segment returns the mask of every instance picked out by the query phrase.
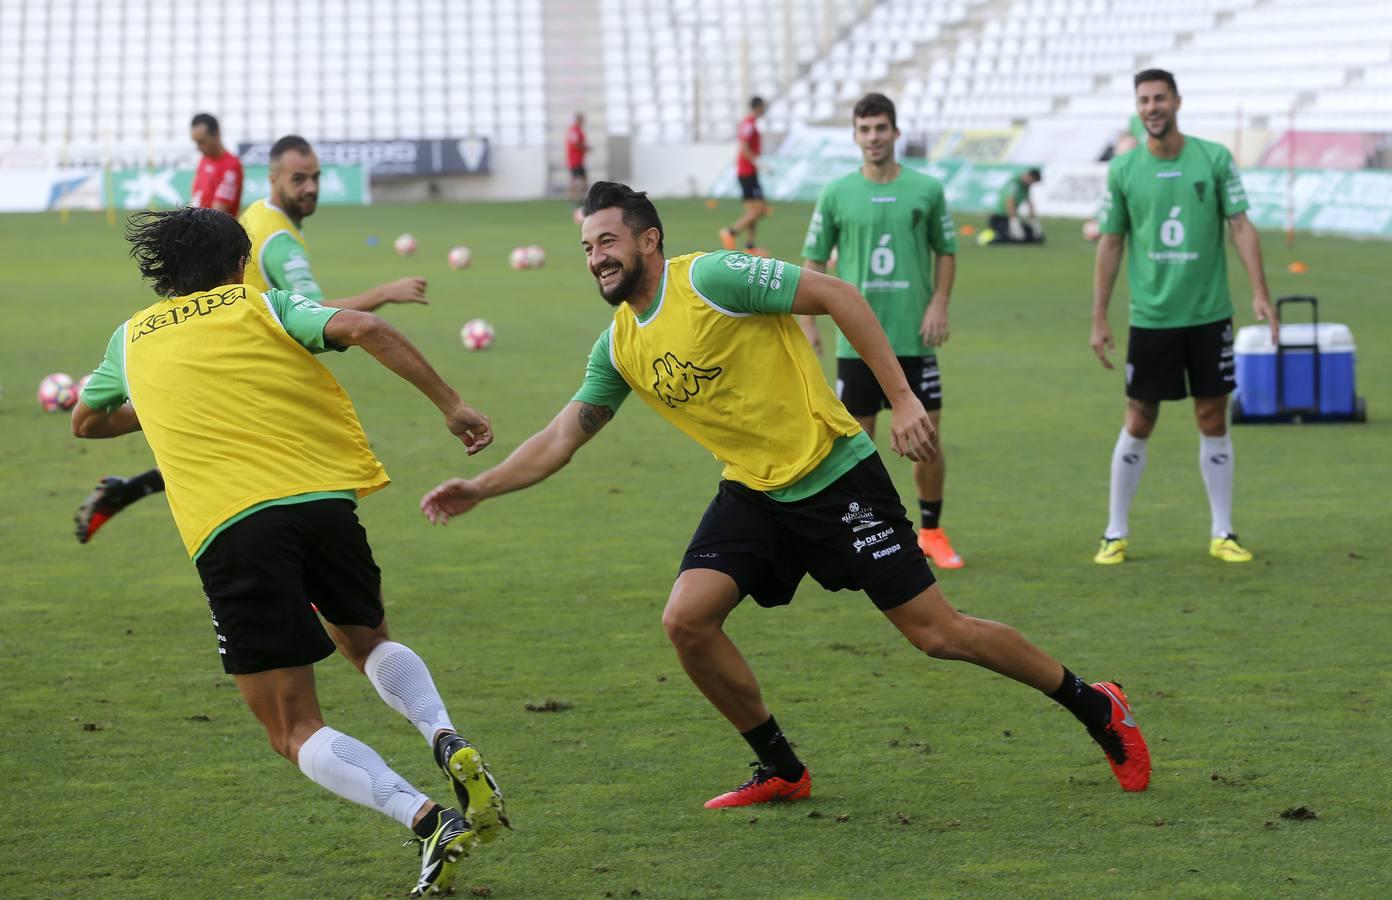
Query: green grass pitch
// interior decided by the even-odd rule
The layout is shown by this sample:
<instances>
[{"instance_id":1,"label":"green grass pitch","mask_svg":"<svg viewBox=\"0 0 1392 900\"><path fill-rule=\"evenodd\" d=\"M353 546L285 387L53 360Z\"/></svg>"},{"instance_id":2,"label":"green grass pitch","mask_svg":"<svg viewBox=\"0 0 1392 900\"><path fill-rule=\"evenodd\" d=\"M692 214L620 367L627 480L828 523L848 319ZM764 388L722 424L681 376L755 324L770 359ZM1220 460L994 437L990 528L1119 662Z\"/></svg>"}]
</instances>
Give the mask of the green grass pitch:
<instances>
[{"instance_id":1,"label":"green grass pitch","mask_svg":"<svg viewBox=\"0 0 1392 900\"><path fill-rule=\"evenodd\" d=\"M1055 222L1046 248L962 248L944 369L947 525L968 566L941 579L958 607L1011 623L1084 676L1125 682L1155 757L1152 790L1131 796L1118 790L1099 751L1065 712L1029 690L970 667L923 659L857 594L828 594L809 581L788 609L740 608L728 627L761 678L768 702L814 771L814 799L786 807L712 813L700 803L744 779L750 751L685 679L658 621L680 553L718 481L718 464L635 400L551 483L488 503L442 530L427 526L416 502L438 480L491 465L546 422L577 388L589 348L609 316L584 268L568 207L537 204L325 208L308 223L317 276L333 295L410 273L428 276L431 304L385 310L471 402L493 417L498 444L469 460L424 398L359 352L331 359L395 483L360 507L381 567L393 633L428 660L459 727L479 744L509 796L516 831L465 863L457 893L507 897L1376 896L1386 892L1392 813L1388 563L1392 402L1387 245L1302 236L1292 251L1274 234L1265 243L1273 294L1312 293L1355 332L1368 425L1237 426L1237 527L1258 561L1228 567L1206 556L1208 516L1189 409L1166 403L1134 510L1131 562L1105 570L1089 562L1105 518L1108 461L1123 412L1121 374L1101 370L1087 346L1092 252L1073 223ZM116 323L149 301L119 234L101 215L0 217L0 298L8 328L0 355L2 473L0 640L0 896L380 897L403 894L415 878L415 858L390 820L330 796L273 753L220 668L201 590L161 499L131 508L83 548L71 537L71 511L100 475L142 471L152 460L143 440L75 441L64 416L40 413L31 392L48 371L89 372ZM327 721L373 745L408 778L443 799L448 790L419 737L339 658L318 667ZM663 202L670 253L710 248L736 203ZM776 255L796 260L809 209L783 204L765 225L762 242ZM489 352L464 352L457 331L474 316L493 322L499 339ZM509 271L508 249L540 242L550 257L540 271ZM1233 259L1238 324L1250 324L1249 291ZM445 252L459 242L473 247L473 268L449 271ZM419 238L419 255L400 260L389 245L404 230ZM908 463L888 462L912 507ZM1124 288L1114 304L1113 328L1125 335ZM559 713L527 710L548 699L573 704ZM1305 805L1317 820L1281 817Z\"/></svg>"}]
</instances>

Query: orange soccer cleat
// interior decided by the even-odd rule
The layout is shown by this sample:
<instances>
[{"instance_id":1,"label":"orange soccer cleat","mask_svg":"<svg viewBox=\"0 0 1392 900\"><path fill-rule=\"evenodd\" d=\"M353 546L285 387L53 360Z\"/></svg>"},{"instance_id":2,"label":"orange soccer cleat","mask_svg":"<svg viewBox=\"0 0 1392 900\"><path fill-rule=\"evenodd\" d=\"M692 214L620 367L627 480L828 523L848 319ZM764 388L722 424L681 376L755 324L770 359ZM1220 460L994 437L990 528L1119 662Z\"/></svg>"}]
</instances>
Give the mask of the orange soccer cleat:
<instances>
[{"instance_id":1,"label":"orange soccer cleat","mask_svg":"<svg viewBox=\"0 0 1392 900\"><path fill-rule=\"evenodd\" d=\"M738 245L736 233L728 228L721 228L719 235L723 248L727 250L736 250Z\"/></svg>"},{"instance_id":2,"label":"orange soccer cleat","mask_svg":"<svg viewBox=\"0 0 1392 900\"><path fill-rule=\"evenodd\" d=\"M918 544L925 557L930 558L934 566L943 569L962 569L965 563L952 547L948 538L942 528L922 528L919 532Z\"/></svg>"},{"instance_id":3,"label":"orange soccer cleat","mask_svg":"<svg viewBox=\"0 0 1392 900\"><path fill-rule=\"evenodd\" d=\"M712 809L739 807L777 802L790 802L810 798L811 781L810 770L805 767L801 776L792 782L772 774L772 770L761 767L755 762L756 770L753 777L734 790L715 797L704 804L705 808Z\"/></svg>"},{"instance_id":4,"label":"orange soccer cleat","mask_svg":"<svg viewBox=\"0 0 1392 900\"><path fill-rule=\"evenodd\" d=\"M1111 718L1103 728L1088 731L1094 740L1104 749L1113 772L1123 789L1127 791L1144 791L1149 784L1151 765L1147 744L1132 715L1128 700L1120 685L1112 682L1104 682L1091 685L1108 696L1111 702Z\"/></svg>"}]
</instances>

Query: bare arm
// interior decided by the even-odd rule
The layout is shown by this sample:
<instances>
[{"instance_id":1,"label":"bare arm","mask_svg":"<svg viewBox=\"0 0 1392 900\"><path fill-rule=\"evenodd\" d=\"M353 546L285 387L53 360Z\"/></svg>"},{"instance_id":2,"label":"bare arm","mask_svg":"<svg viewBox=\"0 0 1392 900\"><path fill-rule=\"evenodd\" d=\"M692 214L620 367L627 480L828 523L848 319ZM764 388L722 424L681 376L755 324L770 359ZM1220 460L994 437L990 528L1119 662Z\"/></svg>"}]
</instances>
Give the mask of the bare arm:
<instances>
[{"instance_id":1,"label":"bare arm","mask_svg":"<svg viewBox=\"0 0 1392 900\"><path fill-rule=\"evenodd\" d=\"M72 419L72 430L75 437L96 439L117 437L141 430L141 425L131 404L127 402L111 412L94 408L79 400L73 410Z\"/></svg>"},{"instance_id":2,"label":"bare arm","mask_svg":"<svg viewBox=\"0 0 1392 900\"><path fill-rule=\"evenodd\" d=\"M892 449L915 461L931 458L935 451L932 425L921 403L910 389L887 338L872 310L854 286L830 276L803 271L792 306L792 312L799 315L829 315L875 376L892 407Z\"/></svg>"},{"instance_id":3,"label":"bare arm","mask_svg":"<svg viewBox=\"0 0 1392 900\"><path fill-rule=\"evenodd\" d=\"M487 447L494 438L488 418L463 402L455 391L435 371L415 347L391 324L373 314L351 310L344 310L331 317L324 327L325 341L340 346L358 346L370 354L381 364L412 384L443 413L448 429L463 442L471 455Z\"/></svg>"},{"instance_id":4,"label":"bare arm","mask_svg":"<svg viewBox=\"0 0 1392 900\"><path fill-rule=\"evenodd\" d=\"M1123 254L1124 245L1122 235L1102 234L1099 239L1094 268L1091 347L1105 368L1110 369L1115 368L1107 355L1114 349L1114 342L1108 319L1108 308Z\"/></svg>"},{"instance_id":5,"label":"bare arm","mask_svg":"<svg viewBox=\"0 0 1392 900\"><path fill-rule=\"evenodd\" d=\"M451 517L468 511L485 499L524 489L543 481L567 465L577 450L591 439L615 414L609 407L574 401L565 406L546 427L525 441L501 463L471 479L451 478L427 493L421 500L421 510L433 524L446 524Z\"/></svg>"},{"instance_id":6,"label":"bare arm","mask_svg":"<svg viewBox=\"0 0 1392 900\"><path fill-rule=\"evenodd\" d=\"M408 277L376 286L360 294L344 298L323 301L322 305L365 312L372 312L388 303L428 303L425 294L427 283L423 277Z\"/></svg>"},{"instance_id":7,"label":"bare arm","mask_svg":"<svg viewBox=\"0 0 1392 900\"><path fill-rule=\"evenodd\" d=\"M1269 321L1273 343L1279 343L1279 323L1277 315L1271 303L1267 284L1265 279L1259 235L1244 212L1229 218L1231 238L1245 268L1253 291L1253 311L1257 321Z\"/></svg>"},{"instance_id":8,"label":"bare arm","mask_svg":"<svg viewBox=\"0 0 1392 900\"><path fill-rule=\"evenodd\" d=\"M952 287L955 280L955 254L937 254L935 258L934 287L932 296L920 328L920 335L925 344L935 347L940 346L946 342L949 336L948 309Z\"/></svg>"},{"instance_id":9,"label":"bare arm","mask_svg":"<svg viewBox=\"0 0 1392 900\"><path fill-rule=\"evenodd\" d=\"M797 319L799 324L816 354L820 356L822 352L822 340L814 315L798 315ZM803 269L821 274L827 274L828 264L824 261L818 261L804 258L803 263Z\"/></svg>"},{"instance_id":10,"label":"bare arm","mask_svg":"<svg viewBox=\"0 0 1392 900\"><path fill-rule=\"evenodd\" d=\"M758 157L753 151L751 144L746 140L740 140L738 143L738 149L740 156L747 160L752 164L757 164Z\"/></svg>"},{"instance_id":11,"label":"bare arm","mask_svg":"<svg viewBox=\"0 0 1392 900\"><path fill-rule=\"evenodd\" d=\"M227 213L230 215L233 214L233 207L231 203L227 201L219 200L214 199L210 208Z\"/></svg>"}]
</instances>

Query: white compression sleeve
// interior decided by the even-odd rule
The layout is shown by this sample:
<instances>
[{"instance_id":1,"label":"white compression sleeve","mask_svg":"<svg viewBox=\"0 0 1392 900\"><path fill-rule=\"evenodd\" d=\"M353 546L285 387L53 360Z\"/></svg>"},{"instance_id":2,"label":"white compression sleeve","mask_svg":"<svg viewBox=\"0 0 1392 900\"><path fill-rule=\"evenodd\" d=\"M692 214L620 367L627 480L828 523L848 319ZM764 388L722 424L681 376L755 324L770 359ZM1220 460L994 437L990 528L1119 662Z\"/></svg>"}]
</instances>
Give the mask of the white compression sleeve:
<instances>
[{"instance_id":1,"label":"white compression sleeve","mask_svg":"<svg viewBox=\"0 0 1392 900\"><path fill-rule=\"evenodd\" d=\"M385 641L373 648L364 665L365 674L385 702L408 719L422 734L428 743L432 743L436 733L442 730L454 731L443 701L423 660L412 649L393 641Z\"/></svg>"},{"instance_id":2,"label":"white compression sleeve","mask_svg":"<svg viewBox=\"0 0 1392 900\"><path fill-rule=\"evenodd\" d=\"M298 756L299 767L308 778L343 798L383 813L410 828L417 813L430 800L389 767L375 750L352 737L325 726L318 730L301 746Z\"/></svg>"}]
</instances>

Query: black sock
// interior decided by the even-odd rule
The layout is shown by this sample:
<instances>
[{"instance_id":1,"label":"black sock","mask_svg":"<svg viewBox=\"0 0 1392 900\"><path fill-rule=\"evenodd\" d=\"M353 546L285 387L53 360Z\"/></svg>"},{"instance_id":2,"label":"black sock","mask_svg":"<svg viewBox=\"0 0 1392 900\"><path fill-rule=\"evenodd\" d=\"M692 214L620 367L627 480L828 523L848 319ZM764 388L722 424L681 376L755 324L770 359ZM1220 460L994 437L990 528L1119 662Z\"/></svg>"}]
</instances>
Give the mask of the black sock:
<instances>
[{"instance_id":1,"label":"black sock","mask_svg":"<svg viewBox=\"0 0 1392 900\"><path fill-rule=\"evenodd\" d=\"M1111 719L1111 700L1106 694L1090 686L1064 666L1062 683L1059 688L1048 696L1066 708L1083 724L1090 730L1101 728Z\"/></svg>"},{"instance_id":2,"label":"black sock","mask_svg":"<svg viewBox=\"0 0 1392 900\"><path fill-rule=\"evenodd\" d=\"M431 809L412 827L413 832L422 839L428 839L439 826L439 820L443 809L437 804L432 803Z\"/></svg>"},{"instance_id":3,"label":"black sock","mask_svg":"<svg viewBox=\"0 0 1392 900\"><path fill-rule=\"evenodd\" d=\"M943 507L943 500L929 501L920 499L919 503L921 519L921 527L927 529L938 529Z\"/></svg>"},{"instance_id":4,"label":"black sock","mask_svg":"<svg viewBox=\"0 0 1392 900\"><path fill-rule=\"evenodd\" d=\"M804 767L797 757L786 738L780 730L774 718L771 715L767 721L751 730L741 733L756 754L762 766L773 771L775 775L790 781L795 781L803 775Z\"/></svg>"},{"instance_id":5,"label":"black sock","mask_svg":"<svg viewBox=\"0 0 1392 900\"><path fill-rule=\"evenodd\" d=\"M125 480L125 486L131 499L139 499L156 492L163 491L165 486L161 472L157 467Z\"/></svg>"}]
</instances>

